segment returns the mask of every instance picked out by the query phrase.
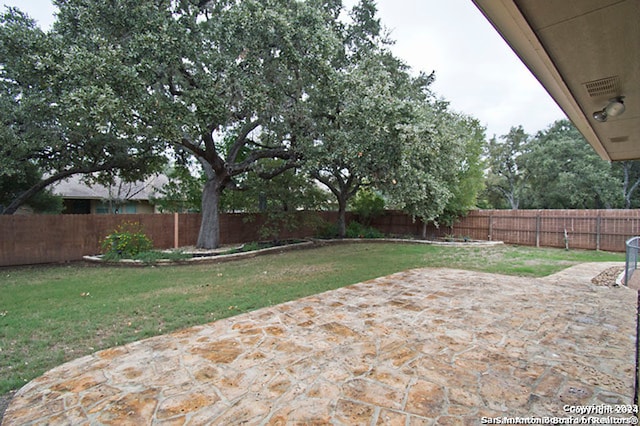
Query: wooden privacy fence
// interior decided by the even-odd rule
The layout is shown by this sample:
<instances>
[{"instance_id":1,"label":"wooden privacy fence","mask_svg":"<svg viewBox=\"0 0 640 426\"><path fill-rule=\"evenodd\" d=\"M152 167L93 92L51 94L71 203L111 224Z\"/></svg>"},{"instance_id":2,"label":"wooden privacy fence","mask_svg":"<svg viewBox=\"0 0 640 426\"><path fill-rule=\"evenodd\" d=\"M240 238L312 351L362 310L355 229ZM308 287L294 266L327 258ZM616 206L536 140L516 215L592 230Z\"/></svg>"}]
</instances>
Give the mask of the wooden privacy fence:
<instances>
[{"instance_id":1,"label":"wooden privacy fence","mask_svg":"<svg viewBox=\"0 0 640 426\"><path fill-rule=\"evenodd\" d=\"M458 236L468 236L477 239L502 241L509 244L525 245L540 247L566 247L577 249L586 249L625 252L625 241L631 237L640 235L640 209L633 210L486 210L474 211L454 225L450 232Z\"/></svg>"},{"instance_id":2,"label":"wooden privacy fence","mask_svg":"<svg viewBox=\"0 0 640 426\"><path fill-rule=\"evenodd\" d=\"M149 214L145 215L66 215L0 216L0 266L9 266L81 260L82 256L99 253L102 239L117 226L125 221L140 222L156 248L166 248L195 245L201 218L199 214ZM512 244L546 247L565 247L565 229L567 233L569 247L579 249L596 249L608 251L624 251L626 239L640 234L640 210L482 210L472 212L450 227L435 228L431 224L427 229L427 237L435 238L450 234L484 240L497 240ZM221 243L228 244L262 240L259 231L266 221L261 215L233 214L222 214L221 219ZM372 226L387 234L410 236L420 236L422 229L421 223L400 212L387 212L372 222ZM303 226L291 231L280 232L280 239L315 236L315 227ZM310 215L328 222L336 222L337 212L299 212L300 215Z\"/></svg>"},{"instance_id":3,"label":"wooden privacy fence","mask_svg":"<svg viewBox=\"0 0 640 426\"><path fill-rule=\"evenodd\" d=\"M81 260L83 256L101 253L101 241L119 225L125 222L138 222L143 226L145 234L152 240L155 248L161 249L196 245L201 219L201 214L119 214L117 215L0 215L0 266L8 266L75 261ZM221 229L220 236L222 244L233 244L261 240L259 231L265 223L265 218L260 215L240 214L222 214L221 219ZM283 239L298 238L313 236L315 230L309 226L303 226L291 231L282 231L278 236ZM299 215L312 215L328 221L338 220L335 212L298 212Z\"/></svg>"}]
</instances>

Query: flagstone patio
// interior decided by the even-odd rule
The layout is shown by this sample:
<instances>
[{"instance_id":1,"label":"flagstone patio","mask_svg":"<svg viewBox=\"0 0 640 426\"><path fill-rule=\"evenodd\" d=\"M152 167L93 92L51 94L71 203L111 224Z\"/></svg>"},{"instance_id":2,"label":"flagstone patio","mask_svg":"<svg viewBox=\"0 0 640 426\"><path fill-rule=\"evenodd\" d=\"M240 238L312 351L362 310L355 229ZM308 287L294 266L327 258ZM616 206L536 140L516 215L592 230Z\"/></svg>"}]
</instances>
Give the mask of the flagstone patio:
<instances>
[{"instance_id":1,"label":"flagstone patio","mask_svg":"<svg viewBox=\"0 0 640 426\"><path fill-rule=\"evenodd\" d=\"M523 416L568 417L567 406L631 404L635 396L637 292L629 288L596 286L589 280L613 264L579 264L547 278L534 279L446 269L423 269L411 270L208 324L98 352L58 367L27 384L15 396L5 414L3 425L55 424L170 425L231 424L274 425L295 424L376 425L479 424L482 417Z\"/></svg>"}]
</instances>

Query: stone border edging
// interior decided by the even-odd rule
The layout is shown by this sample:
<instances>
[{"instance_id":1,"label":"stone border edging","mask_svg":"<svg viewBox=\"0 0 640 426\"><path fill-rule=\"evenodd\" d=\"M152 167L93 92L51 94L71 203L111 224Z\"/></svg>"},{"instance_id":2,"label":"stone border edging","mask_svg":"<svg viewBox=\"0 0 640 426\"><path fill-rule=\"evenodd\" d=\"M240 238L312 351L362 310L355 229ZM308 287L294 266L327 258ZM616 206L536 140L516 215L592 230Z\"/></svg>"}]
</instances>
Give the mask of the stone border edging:
<instances>
[{"instance_id":1,"label":"stone border edging","mask_svg":"<svg viewBox=\"0 0 640 426\"><path fill-rule=\"evenodd\" d=\"M90 256L83 256L83 260L113 266L143 267L148 266L170 266L191 264L210 263L214 264L243 259L246 259L269 254L319 247L325 245L355 243L402 243L425 244L444 246L461 247L495 246L505 244L501 241L487 241L475 240L472 242L446 242L426 240L401 239L385 238L373 238L369 239L363 238L346 238L344 239L312 239L304 242L291 244L244 252L222 255L202 256L179 260L160 259L151 263L147 263L141 260L125 259L117 261L104 261L100 255Z\"/></svg>"},{"instance_id":2,"label":"stone border edging","mask_svg":"<svg viewBox=\"0 0 640 426\"><path fill-rule=\"evenodd\" d=\"M244 252L235 253L223 255L201 256L178 260L160 259L152 263L146 263L140 260L124 259L117 261L106 261L102 260L101 256L83 256L83 259L90 262L100 263L109 265L141 267L148 266L171 266L197 263L221 263L236 260L255 257L273 253L277 253L302 249L315 245L313 241L306 241L306 242L291 244Z\"/></svg>"},{"instance_id":3,"label":"stone border edging","mask_svg":"<svg viewBox=\"0 0 640 426\"><path fill-rule=\"evenodd\" d=\"M473 240L466 242L451 242L427 240L404 239L388 238L369 238L371 239L363 238L347 238L343 239L312 239L311 241L321 244L325 243L329 244L352 243L408 243L458 247L476 247L504 245L503 241L495 241Z\"/></svg>"}]
</instances>

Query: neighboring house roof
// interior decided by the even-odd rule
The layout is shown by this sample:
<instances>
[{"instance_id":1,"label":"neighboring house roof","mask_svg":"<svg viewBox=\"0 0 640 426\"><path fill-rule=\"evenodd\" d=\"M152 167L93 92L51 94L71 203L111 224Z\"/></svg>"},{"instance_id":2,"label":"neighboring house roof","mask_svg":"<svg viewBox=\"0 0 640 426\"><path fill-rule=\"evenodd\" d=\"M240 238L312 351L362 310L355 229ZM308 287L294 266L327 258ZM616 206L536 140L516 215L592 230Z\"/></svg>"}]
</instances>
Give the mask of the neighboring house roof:
<instances>
[{"instance_id":1,"label":"neighboring house roof","mask_svg":"<svg viewBox=\"0 0 640 426\"><path fill-rule=\"evenodd\" d=\"M640 0L472 0L554 99L597 152L603 159L616 161L640 159L640 26L638 22L640 15ZM602 112L613 98L624 96L623 101L626 111L609 114L608 119L602 120ZM594 118L594 113L599 113L601 119Z\"/></svg>"},{"instance_id":2,"label":"neighboring house roof","mask_svg":"<svg viewBox=\"0 0 640 426\"><path fill-rule=\"evenodd\" d=\"M160 197L158 189L163 187L168 181L168 178L164 175L153 176L143 181L139 181L131 183L121 181L117 177L114 184L108 187L98 184L88 185L82 181L83 175L75 175L67 179L60 181L52 185L51 189L54 194L68 199L123 200L134 200L139 201L148 200L152 197Z\"/></svg>"}]
</instances>

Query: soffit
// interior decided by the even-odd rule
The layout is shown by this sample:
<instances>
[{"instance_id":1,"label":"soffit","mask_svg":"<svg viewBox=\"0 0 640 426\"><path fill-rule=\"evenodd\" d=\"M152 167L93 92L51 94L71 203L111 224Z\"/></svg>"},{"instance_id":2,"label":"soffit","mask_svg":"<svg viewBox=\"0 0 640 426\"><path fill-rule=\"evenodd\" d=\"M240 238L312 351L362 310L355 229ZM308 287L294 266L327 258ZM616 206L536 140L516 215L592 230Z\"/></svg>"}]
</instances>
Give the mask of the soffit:
<instances>
[{"instance_id":1,"label":"soffit","mask_svg":"<svg viewBox=\"0 0 640 426\"><path fill-rule=\"evenodd\" d=\"M610 160L640 159L640 24L640 0L473 0L479 8L547 90L602 158ZM593 112L600 110L615 96L624 96L625 113L617 117L610 117L604 124L593 119Z\"/></svg>"}]
</instances>

